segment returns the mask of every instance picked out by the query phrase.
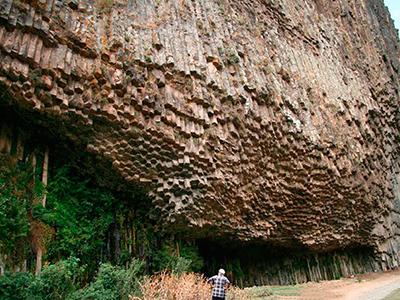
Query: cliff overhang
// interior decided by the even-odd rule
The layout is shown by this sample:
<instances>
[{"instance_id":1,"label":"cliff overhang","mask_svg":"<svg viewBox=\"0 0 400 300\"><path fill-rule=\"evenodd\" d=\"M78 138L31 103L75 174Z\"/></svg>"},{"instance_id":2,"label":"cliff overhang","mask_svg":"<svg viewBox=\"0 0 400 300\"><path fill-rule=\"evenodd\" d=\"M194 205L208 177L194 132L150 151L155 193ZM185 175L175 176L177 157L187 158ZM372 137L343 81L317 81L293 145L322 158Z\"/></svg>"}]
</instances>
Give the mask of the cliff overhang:
<instances>
[{"instance_id":1,"label":"cliff overhang","mask_svg":"<svg viewBox=\"0 0 400 300\"><path fill-rule=\"evenodd\" d=\"M299 244L313 253L355 246L371 247L385 268L399 265L398 238L400 192L399 183L399 43L397 34L382 1L365 0L358 6L346 0L332 2L316 1L194 1L108 1L20 1L4 0L0 5L0 82L11 98L12 105L57 124L61 134L88 153L104 161L124 184L141 186L147 190L166 230L199 239L231 239L245 243L260 241L281 247Z\"/></svg>"}]
</instances>

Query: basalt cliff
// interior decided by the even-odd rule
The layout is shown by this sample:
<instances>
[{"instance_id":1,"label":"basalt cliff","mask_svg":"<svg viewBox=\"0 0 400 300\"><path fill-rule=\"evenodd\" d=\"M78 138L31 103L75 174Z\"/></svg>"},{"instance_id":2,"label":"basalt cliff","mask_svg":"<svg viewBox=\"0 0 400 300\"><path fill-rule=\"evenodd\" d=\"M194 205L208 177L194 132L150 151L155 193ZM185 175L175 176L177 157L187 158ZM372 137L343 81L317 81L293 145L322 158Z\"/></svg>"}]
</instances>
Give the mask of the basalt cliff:
<instances>
[{"instance_id":1,"label":"basalt cliff","mask_svg":"<svg viewBox=\"0 0 400 300\"><path fill-rule=\"evenodd\" d=\"M400 265L400 168L399 164L400 126L399 97L400 45L397 31L382 0L222 0L67 0L1 0L0 5L0 80L4 111L22 111L31 126L39 125L72 143L109 167L102 183L118 181L118 188L137 186L147 191L165 231L244 250L246 245L282 249L296 253L298 249L314 255L349 249L369 249L368 262L364 263L365 257L353 262L362 269L392 268ZM12 144L11 125L3 118L0 151L9 151ZM323 271L315 272L311 278L325 278ZM346 262L337 267L345 268Z\"/></svg>"}]
</instances>

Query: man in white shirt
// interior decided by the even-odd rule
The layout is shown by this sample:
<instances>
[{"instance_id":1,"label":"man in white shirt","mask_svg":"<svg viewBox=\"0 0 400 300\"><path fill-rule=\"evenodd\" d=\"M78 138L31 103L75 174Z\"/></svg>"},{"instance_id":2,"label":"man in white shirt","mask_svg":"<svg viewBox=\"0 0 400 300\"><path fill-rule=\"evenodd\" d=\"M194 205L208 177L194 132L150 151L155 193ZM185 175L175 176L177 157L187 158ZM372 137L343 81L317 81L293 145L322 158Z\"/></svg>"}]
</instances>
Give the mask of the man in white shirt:
<instances>
[{"instance_id":1,"label":"man in white shirt","mask_svg":"<svg viewBox=\"0 0 400 300\"><path fill-rule=\"evenodd\" d=\"M218 275L213 276L207 280L207 282L212 283L213 287L212 294L212 300L225 300L226 290L229 286L230 282L225 276L225 272L222 268L218 271Z\"/></svg>"}]
</instances>

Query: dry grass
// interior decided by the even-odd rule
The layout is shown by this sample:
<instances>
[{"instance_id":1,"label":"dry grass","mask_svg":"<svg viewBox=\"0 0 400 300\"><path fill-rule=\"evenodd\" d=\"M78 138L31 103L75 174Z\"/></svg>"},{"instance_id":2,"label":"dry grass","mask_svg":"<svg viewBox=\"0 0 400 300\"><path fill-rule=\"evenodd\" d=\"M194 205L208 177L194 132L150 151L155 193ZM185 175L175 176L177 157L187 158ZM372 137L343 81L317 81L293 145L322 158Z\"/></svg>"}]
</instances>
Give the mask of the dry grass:
<instances>
[{"instance_id":1,"label":"dry grass","mask_svg":"<svg viewBox=\"0 0 400 300\"><path fill-rule=\"evenodd\" d=\"M96 0L96 5L100 12L110 13L108 12L110 12L113 5L114 5L114 1L112 0Z\"/></svg>"},{"instance_id":2,"label":"dry grass","mask_svg":"<svg viewBox=\"0 0 400 300\"><path fill-rule=\"evenodd\" d=\"M129 300L195 300L209 300L211 297L211 285L207 283L204 277L200 275L192 273L188 273L178 276L165 273L145 278L141 285L141 297L135 297L131 296ZM246 291L235 287L230 287L227 293L227 300L246 300L250 299Z\"/></svg>"},{"instance_id":3,"label":"dry grass","mask_svg":"<svg viewBox=\"0 0 400 300\"><path fill-rule=\"evenodd\" d=\"M252 299L249 293L245 290L235 287L230 287L227 293L227 300L248 300Z\"/></svg>"}]
</instances>

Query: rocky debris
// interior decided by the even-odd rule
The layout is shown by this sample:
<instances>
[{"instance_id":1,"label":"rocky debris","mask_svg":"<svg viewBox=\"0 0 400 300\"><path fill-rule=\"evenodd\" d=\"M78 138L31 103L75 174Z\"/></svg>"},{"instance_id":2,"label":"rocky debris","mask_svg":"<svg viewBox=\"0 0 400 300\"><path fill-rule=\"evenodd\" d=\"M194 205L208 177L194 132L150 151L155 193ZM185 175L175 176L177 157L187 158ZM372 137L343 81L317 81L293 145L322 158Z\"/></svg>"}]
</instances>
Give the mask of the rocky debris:
<instances>
[{"instance_id":1,"label":"rocky debris","mask_svg":"<svg viewBox=\"0 0 400 300\"><path fill-rule=\"evenodd\" d=\"M283 246L294 241L316 252L356 245L373 246L385 267L399 266L400 187L399 148L399 40L382 1L363 0L357 4L349 0L330 2L316 0L252 1L113 1L108 8L87 0L62 1L58 0L41 1L3 0L0 5L0 83L15 97L15 104L84 129L76 136L87 142L86 150L112 162L113 169L128 182L145 186L162 214L165 227L174 232L181 231L195 237L233 236L239 241L267 241Z\"/></svg>"}]
</instances>

